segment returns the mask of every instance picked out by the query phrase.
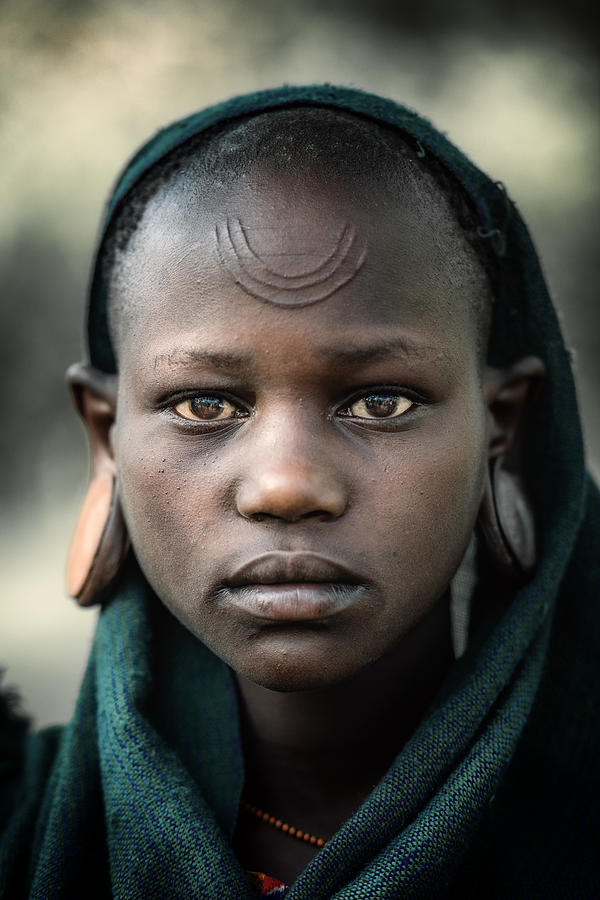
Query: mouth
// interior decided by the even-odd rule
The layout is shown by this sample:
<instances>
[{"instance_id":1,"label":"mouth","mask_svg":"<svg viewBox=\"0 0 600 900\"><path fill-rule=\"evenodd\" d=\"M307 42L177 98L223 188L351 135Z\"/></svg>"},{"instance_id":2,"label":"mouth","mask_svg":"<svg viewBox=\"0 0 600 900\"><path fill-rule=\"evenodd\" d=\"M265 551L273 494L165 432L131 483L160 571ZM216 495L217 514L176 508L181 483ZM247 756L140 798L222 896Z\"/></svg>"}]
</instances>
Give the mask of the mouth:
<instances>
[{"instance_id":1,"label":"mouth","mask_svg":"<svg viewBox=\"0 0 600 900\"><path fill-rule=\"evenodd\" d=\"M297 552L272 552L260 556L246 563L225 581L219 595L220 601L256 618L273 622L289 622L312 621L327 618L342 612L360 601L368 591L367 583L348 568L337 562L315 553Z\"/></svg>"}]
</instances>

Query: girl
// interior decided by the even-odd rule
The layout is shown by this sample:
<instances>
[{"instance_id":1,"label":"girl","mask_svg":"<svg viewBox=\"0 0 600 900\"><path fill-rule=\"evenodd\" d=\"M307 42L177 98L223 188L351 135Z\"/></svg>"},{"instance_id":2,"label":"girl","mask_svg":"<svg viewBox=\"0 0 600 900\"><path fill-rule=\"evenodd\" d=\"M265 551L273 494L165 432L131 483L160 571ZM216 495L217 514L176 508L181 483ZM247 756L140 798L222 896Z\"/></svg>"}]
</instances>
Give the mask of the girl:
<instances>
[{"instance_id":1,"label":"girl","mask_svg":"<svg viewBox=\"0 0 600 900\"><path fill-rule=\"evenodd\" d=\"M90 487L71 550L68 589L81 602L104 605L75 716L69 725L26 738L18 722L8 723L1 799L0 886L8 897L239 897L336 898L597 896L598 777L592 716L597 688L597 491L586 480L570 364L527 231L503 187L490 181L424 119L389 101L353 90L320 86L281 89L234 99L173 124L146 144L126 167L108 204L93 273L88 320L89 361L69 371L74 397L89 433L93 463Z\"/></svg>"}]
</instances>

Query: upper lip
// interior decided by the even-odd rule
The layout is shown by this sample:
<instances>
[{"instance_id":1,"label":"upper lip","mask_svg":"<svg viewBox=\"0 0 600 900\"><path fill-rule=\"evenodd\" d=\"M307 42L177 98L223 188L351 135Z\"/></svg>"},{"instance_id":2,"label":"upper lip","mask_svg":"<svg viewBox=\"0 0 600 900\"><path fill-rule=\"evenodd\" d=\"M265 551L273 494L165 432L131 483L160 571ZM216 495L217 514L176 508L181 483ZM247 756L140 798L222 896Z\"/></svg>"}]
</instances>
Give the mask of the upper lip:
<instances>
[{"instance_id":1,"label":"upper lip","mask_svg":"<svg viewBox=\"0 0 600 900\"><path fill-rule=\"evenodd\" d=\"M364 579L359 578L354 572L342 564L319 554L311 552L293 552L275 551L262 554L241 565L226 582L227 586L240 587L247 585L265 584L330 583L359 584L364 583Z\"/></svg>"}]
</instances>

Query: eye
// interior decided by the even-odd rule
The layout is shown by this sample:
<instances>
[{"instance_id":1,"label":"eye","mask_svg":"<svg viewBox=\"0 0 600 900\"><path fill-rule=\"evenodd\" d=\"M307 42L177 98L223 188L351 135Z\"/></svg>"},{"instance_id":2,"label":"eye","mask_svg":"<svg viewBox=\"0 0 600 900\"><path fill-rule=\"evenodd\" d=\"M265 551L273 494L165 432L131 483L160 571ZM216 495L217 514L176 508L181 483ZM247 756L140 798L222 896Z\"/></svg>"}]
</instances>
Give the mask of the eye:
<instances>
[{"instance_id":1,"label":"eye","mask_svg":"<svg viewBox=\"0 0 600 900\"><path fill-rule=\"evenodd\" d=\"M398 418L405 414L414 404L413 400L401 394L387 391L370 393L357 399L347 407L339 411L340 415L347 417L375 420Z\"/></svg>"},{"instance_id":2,"label":"eye","mask_svg":"<svg viewBox=\"0 0 600 900\"><path fill-rule=\"evenodd\" d=\"M186 420L196 422L210 422L228 420L238 418L244 415L243 411L225 398L217 395L205 394L187 398L171 408L177 415Z\"/></svg>"}]
</instances>

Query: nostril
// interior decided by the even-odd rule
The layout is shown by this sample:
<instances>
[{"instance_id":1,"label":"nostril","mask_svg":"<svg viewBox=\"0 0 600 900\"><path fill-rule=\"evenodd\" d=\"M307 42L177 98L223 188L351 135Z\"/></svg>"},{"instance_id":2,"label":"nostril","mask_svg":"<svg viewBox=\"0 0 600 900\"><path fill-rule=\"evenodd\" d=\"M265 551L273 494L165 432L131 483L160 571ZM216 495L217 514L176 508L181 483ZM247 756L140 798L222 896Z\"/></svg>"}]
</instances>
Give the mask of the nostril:
<instances>
[{"instance_id":1,"label":"nostril","mask_svg":"<svg viewBox=\"0 0 600 900\"><path fill-rule=\"evenodd\" d=\"M325 510L318 509L297 515L260 512L253 513L243 516L256 522L274 521L283 520L293 524L298 521L310 519L317 521L325 521L337 517L332 513Z\"/></svg>"},{"instance_id":2,"label":"nostril","mask_svg":"<svg viewBox=\"0 0 600 900\"><path fill-rule=\"evenodd\" d=\"M299 518L313 518L319 520L324 520L334 518L334 514L325 510L318 510L313 511L309 512Z\"/></svg>"}]
</instances>

